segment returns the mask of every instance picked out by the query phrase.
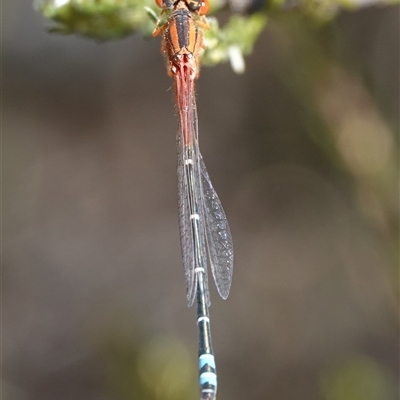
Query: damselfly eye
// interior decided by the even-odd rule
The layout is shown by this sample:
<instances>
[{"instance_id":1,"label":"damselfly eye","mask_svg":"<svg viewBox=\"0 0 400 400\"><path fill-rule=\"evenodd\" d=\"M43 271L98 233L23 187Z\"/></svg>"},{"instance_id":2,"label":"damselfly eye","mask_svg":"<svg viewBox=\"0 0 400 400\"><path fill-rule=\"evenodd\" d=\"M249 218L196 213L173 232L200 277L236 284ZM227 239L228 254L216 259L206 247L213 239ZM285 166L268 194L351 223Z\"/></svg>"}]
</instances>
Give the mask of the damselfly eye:
<instances>
[{"instance_id":1,"label":"damselfly eye","mask_svg":"<svg viewBox=\"0 0 400 400\"><path fill-rule=\"evenodd\" d=\"M208 13L209 9L209 4L208 0L203 0L202 2L201 0L201 5L198 12L200 16L201 15L206 15Z\"/></svg>"},{"instance_id":2,"label":"damselfly eye","mask_svg":"<svg viewBox=\"0 0 400 400\"><path fill-rule=\"evenodd\" d=\"M169 9L173 8L174 4L174 2L170 0L155 0L156 3L158 7L165 9Z\"/></svg>"}]
</instances>

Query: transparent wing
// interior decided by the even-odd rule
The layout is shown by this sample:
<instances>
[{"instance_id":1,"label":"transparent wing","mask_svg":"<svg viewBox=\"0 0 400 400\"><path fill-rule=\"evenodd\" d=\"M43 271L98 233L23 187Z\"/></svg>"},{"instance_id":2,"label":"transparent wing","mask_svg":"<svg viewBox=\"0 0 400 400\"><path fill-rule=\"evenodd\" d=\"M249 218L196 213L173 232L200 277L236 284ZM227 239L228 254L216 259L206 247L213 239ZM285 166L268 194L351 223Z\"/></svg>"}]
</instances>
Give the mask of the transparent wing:
<instances>
[{"instance_id":1,"label":"transparent wing","mask_svg":"<svg viewBox=\"0 0 400 400\"><path fill-rule=\"evenodd\" d=\"M197 123L197 112L192 81L191 84L179 85L181 92L181 101L177 102L180 116L180 127L177 140L178 166L178 193L179 221L182 257L184 267L188 306L192 305L196 297L197 285L197 276L195 272L195 268L204 268L204 292L207 305L210 306L210 298L208 289L207 262L208 255L206 241L206 222L204 213L201 162L201 157L198 144ZM192 220L193 215L198 215L198 220ZM185 142L184 137L190 138Z\"/></svg>"},{"instance_id":2,"label":"transparent wing","mask_svg":"<svg viewBox=\"0 0 400 400\"><path fill-rule=\"evenodd\" d=\"M178 208L179 224L182 258L184 269L186 288L188 305L189 307L193 304L196 294L196 275L194 272L194 249L193 236L191 231L190 212L188 193L187 180L185 171L184 152L182 140L180 131L178 132L177 139L177 148L178 160L177 165L178 187Z\"/></svg>"},{"instance_id":3,"label":"transparent wing","mask_svg":"<svg viewBox=\"0 0 400 400\"><path fill-rule=\"evenodd\" d=\"M228 298L232 280L234 256L232 238L227 219L221 203L216 192L213 187L211 182L203 160L200 154L200 165L203 193L205 221L207 236L206 238L211 268L215 283L220 296L224 299Z\"/></svg>"}]
</instances>

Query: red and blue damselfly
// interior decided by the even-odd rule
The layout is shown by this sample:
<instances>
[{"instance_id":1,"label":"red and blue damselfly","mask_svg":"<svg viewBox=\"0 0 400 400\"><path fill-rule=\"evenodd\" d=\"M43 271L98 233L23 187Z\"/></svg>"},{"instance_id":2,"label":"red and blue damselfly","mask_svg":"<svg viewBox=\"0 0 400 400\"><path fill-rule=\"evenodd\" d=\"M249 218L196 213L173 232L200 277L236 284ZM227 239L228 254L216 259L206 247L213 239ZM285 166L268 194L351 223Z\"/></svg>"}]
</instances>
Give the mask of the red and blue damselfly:
<instances>
[{"instance_id":1,"label":"red and blue damselfly","mask_svg":"<svg viewBox=\"0 0 400 400\"><path fill-rule=\"evenodd\" d=\"M177 139L178 167L177 165L178 184L179 221L182 255L186 284L188 305L191 306L197 299L197 320L199 336L199 381L202 400L216 400L217 378L211 336L209 311L210 301L208 287L207 271L210 266L218 292L223 299L227 298L230 290L233 270L233 247L230 229L220 201L212 185L199 148L197 111L195 95L195 81L200 73L199 52L204 48L203 31L209 27L205 15L209 8L207 0L155 0L162 10L153 33L154 36L163 35L162 50L166 58L168 74L175 79L176 101L179 117L179 127ZM165 22L161 22L161 16L166 16Z\"/></svg>"}]
</instances>

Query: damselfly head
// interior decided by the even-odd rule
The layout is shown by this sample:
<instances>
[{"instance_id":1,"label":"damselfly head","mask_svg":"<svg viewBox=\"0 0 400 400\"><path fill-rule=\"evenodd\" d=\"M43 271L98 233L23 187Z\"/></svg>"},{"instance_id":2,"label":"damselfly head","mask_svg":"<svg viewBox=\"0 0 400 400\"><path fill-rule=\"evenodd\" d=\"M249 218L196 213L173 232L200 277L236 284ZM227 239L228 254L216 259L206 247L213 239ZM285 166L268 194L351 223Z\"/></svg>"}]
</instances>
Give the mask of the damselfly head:
<instances>
[{"instance_id":1,"label":"damselfly head","mask_svg":"<svg viewBox=\"0 0 400 400\"><path fill-rule=\"evenodd\" d=\"M188 10L199 15L206 15L209 9L209 4L208 0L169 0L155 0L158 7L170 10L181 9L183 8Z\"/></svg>"}]
</instances>

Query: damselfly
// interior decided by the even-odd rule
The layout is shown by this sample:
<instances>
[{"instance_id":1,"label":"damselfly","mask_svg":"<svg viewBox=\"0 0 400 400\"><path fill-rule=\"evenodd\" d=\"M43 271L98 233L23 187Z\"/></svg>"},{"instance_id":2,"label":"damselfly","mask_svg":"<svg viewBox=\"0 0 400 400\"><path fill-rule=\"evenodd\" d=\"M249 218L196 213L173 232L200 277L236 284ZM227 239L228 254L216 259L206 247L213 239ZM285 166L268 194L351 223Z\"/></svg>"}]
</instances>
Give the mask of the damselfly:
<instances>
[{"instance_id":1,"label":"damselfly","mask_svg":"<svg viewBox=\"0 0 400 400\"><path fill-rule=\"evenodd\" d=\"M227 298L230 290L233 268L233 248L230 230L222 205L212 185L199 149L198 134L198 123L194 84L199 74L199 52L203 47L203 29L209 28L205 15L208 10L208 0L155 0L163 10L161 15L167 15L166 21L162 24L159 17L153 36L163 34L162 50L166 57L168 74L174 78L176 87L176 100L179 117L179 129L177 137L179 222L182 254L186 284L188 305L191 306L197 298L197 319L199 334L199 377L202 400L215 400L217 391L217 377L212 345L209 315L210 298L208 288L207 267L210 266L218 292L223 299Z\"/></svg>"}]
</instances>

